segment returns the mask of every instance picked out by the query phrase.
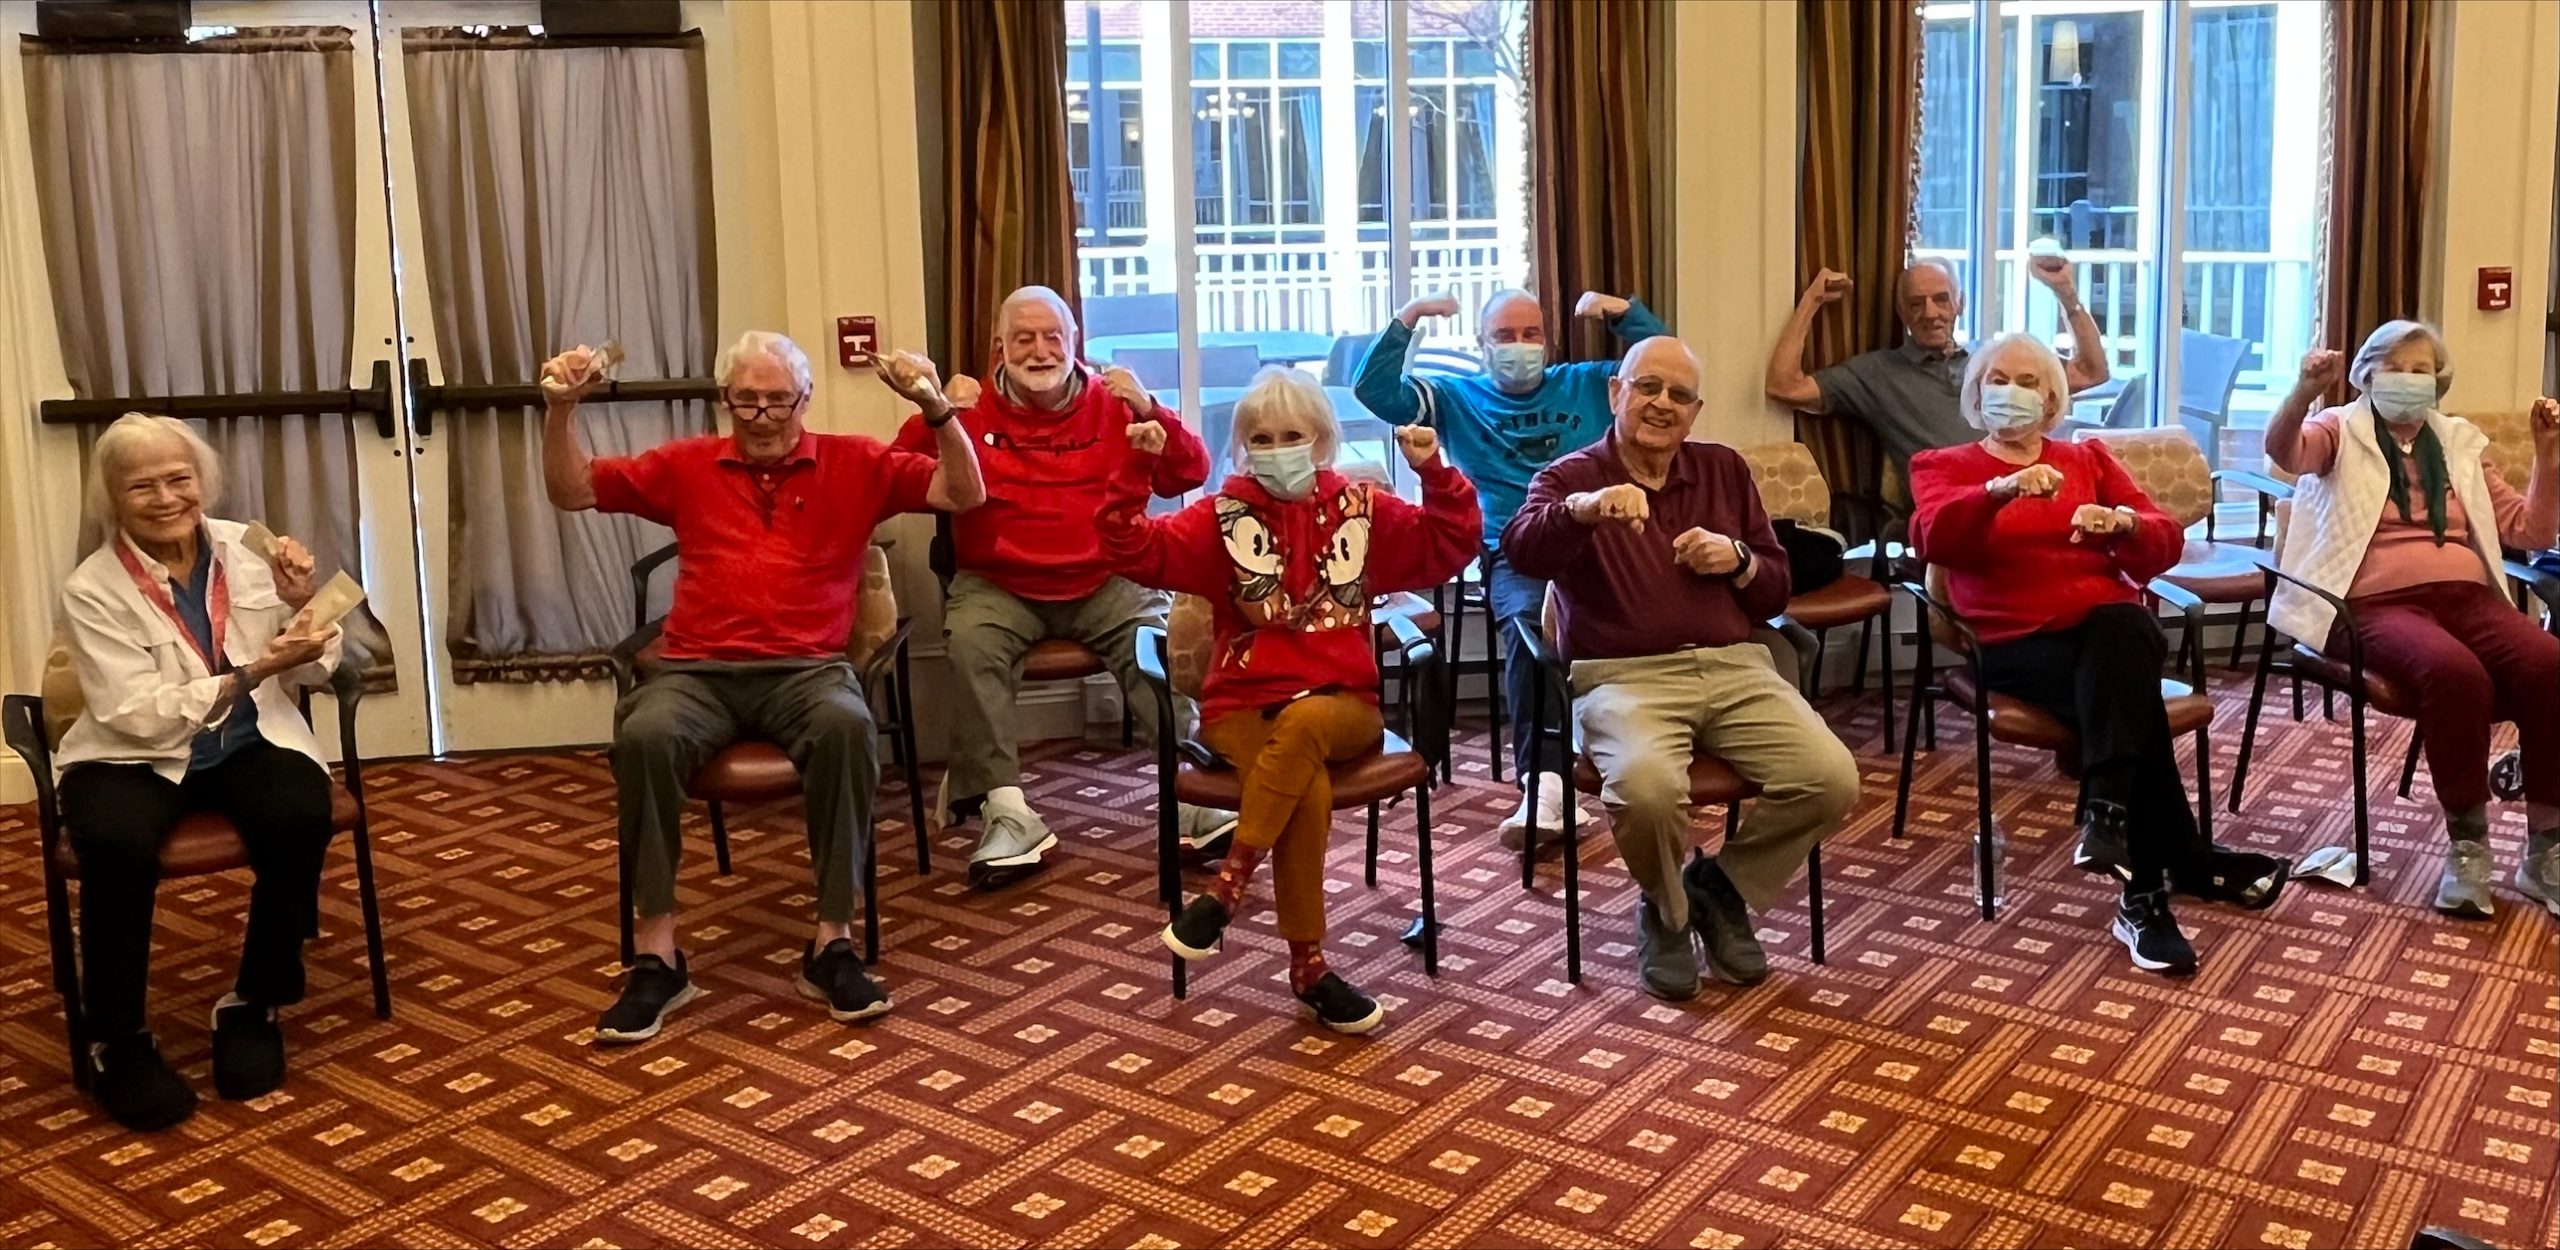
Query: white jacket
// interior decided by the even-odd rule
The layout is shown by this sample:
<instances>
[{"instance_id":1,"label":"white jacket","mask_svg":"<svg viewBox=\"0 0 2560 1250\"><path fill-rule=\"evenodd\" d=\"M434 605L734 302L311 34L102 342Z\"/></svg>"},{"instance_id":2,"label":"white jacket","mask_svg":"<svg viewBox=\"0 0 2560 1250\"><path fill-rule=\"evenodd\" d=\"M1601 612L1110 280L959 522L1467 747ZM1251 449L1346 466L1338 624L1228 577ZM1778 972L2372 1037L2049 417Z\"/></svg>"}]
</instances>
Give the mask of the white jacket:
<instances>
[{"instance_id":1,"label":"white jacket","mask_svg":"<svg viewBox=\"0 0 2560 1250\"><path fill-rule=\"evenodd\" d=\"M123 543L167 590L168 571L119 533L84 559L65 583L61 599L67 639L85 705L54 755L56 776L84 762L144 763L173 783L185 777L196 735L227 720L233 704L216 702L226 679L212 675L180 630L137 587L115 551ZM223 647L233 667L245 666L260 658L297 613L279 597L269 565L242 544L243 524L207 517L205 524L228 583L231 610ZM270 678L252 692L262 738L327 765L290 692L290 687L324 684L340 658L340 640L334 637L318 661Z\"/></svg>"},{"instance_id":2,"label":"white jacket","mask_svg":"<svg viewBox=\"0 0 2560 1250\"><path fill-rule=\"evenodd\" d=\"M2375 433L2374 413L2368 400L2360 396L2343 410L2337 455L2327 472L2300 476L2280 565L2288 573L2343 598L2347 594L2374 539L2389 493L2389 468ZM2483 468L2488 437L2468 420L2431 410L2426 419L2442 445L2451 493L2464 509L2470 542L2482 559L2482 579L2507 596L2496 516ZM2272 627L2312 647L2325 647L2337 612L2329 602L2280 580L2268 610Z\"/></svg>"}]
</instances>

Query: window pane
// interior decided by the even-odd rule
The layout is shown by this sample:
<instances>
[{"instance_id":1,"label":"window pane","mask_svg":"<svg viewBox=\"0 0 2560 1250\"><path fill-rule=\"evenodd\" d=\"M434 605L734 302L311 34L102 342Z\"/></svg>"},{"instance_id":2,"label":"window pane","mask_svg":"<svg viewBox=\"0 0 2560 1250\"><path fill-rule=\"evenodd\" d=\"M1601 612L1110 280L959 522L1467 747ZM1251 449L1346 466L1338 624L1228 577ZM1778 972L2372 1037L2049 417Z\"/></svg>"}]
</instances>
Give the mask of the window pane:
<instances>
[{"instance_id":1,"label":"window pane","mask_svg":"<svg viewBox=\"0 0 2560 1250\"><path fill-rule=\"evenodd\" d=\"M1229 212L1230 224L1270 225L1275 219L1271 188L1272 167L1270 145L1271 97L1269 88L1230 89L1225 93L1224 104L1228 142Z\"/></svg>"},{"instance_id":2,"label":"window pane","mask_svg":"<svg viewBox=\"0 0 2560 1250\"><path fill-rule=\"evenodd\" d=\"M1114 43L1105 45L1102 56L1103 74L1107 80L1118 82L1134 82L1143 78L1142 61L1139 47L1133 43Z\"/></svg>"},{"instance_id":3,"label":"window pane","mask_svg":"<svg viewBox=\"0 0 2560 1250\"><path fill-rule=\"evenodd\" d=\"M1385 114L1385 90L1384 86L1362 85L1355 88L1355 116L1359 131L1360 222L1387 222L1385 193L1389 156L1387 148Z\"/></svg>"},{"instance_id":4,"label":"window pane","mask_svg":"<svg viewBox=\"0 0 2560 1250\"><path fill-rule=\"evenodd\" d=\"M1415 40L1409 45L1410 75L1416 78L1437 78L1446 76L1448 67L1448 44L1440 40Z\"/></svg>"},{"instance_id":5,"label":"window pane","mask_svg":"<svg viewBox=\"0 0 2560 1250\"><path fill-rule=\"evenodd\" d=\"M1066 80L1070 83L1082 83L1089 77L1091 64L1087 48L1078 42L1068 47L1066 62ZM1079 38L1080 32L1071 31L1070 39Z\"/></svg>"},{"instance_id":6,"label":"window pane","mask_svg":"<svg viewBox=\"0 0 2560 1250\"><path fill-rule=\"evenodd\" d=\"M1456 165L1455 184L1458 217L1481 220L1494 216L1494 88L1488 85L1457 88Z\"/></svg>"},{"instance_id":7,"label":"window pane","mask_svg":"<svg viewBox=\"0 0 2560 1250\"><path fill-rule=\"evenodd\" d=\"M1354 63L1357 77L1368 79L1383 79L1385 75L1385 44L1380 40L1365 40L1355 47Z\"/></svg>"},{"instance_id":8,"label":"window pane","mask_svg":"<svg viewBox=\"0 0 2560 1250\"><path fill-rule=\"evenodd\" d=\"M1293 225L1317 224L1323 220L1322 185L1322 92L1315 88L1283 88L1279 94L1279 105L1271 129L1279 170L1280 222Z\"/></svg>"},{"instance_id":9,"label":"window pane","mask_svg":"<svg viewBox=\"0 0 2560 1250\"><path fill-rule=\"evenodd\" d=\"M1105 153L1108 179L1105 191L1108 228L1114 232L1143 234L1146 224L1144 170L1142 92L1137 89L1117 89L1103 93L1097 124L1105 128Z\"/></svg>"},{"instance_id":10,"label":"window pane","mask_svg":"<svg viewBox=\"0 0 2560 1250\"><path fill-rule=\"evenodd\" d=\"M1222 92L1195 88L1191 93L1193 116L1192 156L1193 160L1194 224L1200 226L1223 225L1228 219L1225 191L1225 112Z\"/></svg>"},{"instance_id":11,"label":"window pane","mask_svg":"<svg viewBox=\"0 0 2560 1250\"><path fill-rule=\"evenodd\" d=\"M1916 190L1917 233L1913 255L1939 259L1957 267L1959 290L1969 289L1979 181L1972 161L1975 138L1972 118L1978 71L1974 24L1967 4L1932 4L1924 28L1923 95L1920 141L1921 154ZM1967 307L1954 332L1960 341L1976 338L1976 310Z\"/></svg>"},{"instance_id":12,"label":"window pane","mask_svg":"<svg viewBox=\"0 0 2560 1250\"><path fill-rule=\"evenodd\" d=\"M1229 77L1236 79L1265 79L1271 76L1271 45L1267 43L1231 43L1228 48Z\"/></svg>"},{"instance_id":13,"label":"window pane","mask_svg":"<svg viewBox=\"0 0 2560 1250\"><path fill-rule=\"evenodd\" d=\"M1484 44L1471 40L1456 43L1456 72L1458 76L1470 78L1492 78L1496 73L1496 59L1491 49Z\"/></svg>"},{"instance_id":14,"label":"window pane","mask_svg":"<svg viewBox=\"0 0 2560 1250\"><path fill-rule=\"evenodd\" d=\"M1409 128L1412 156L1412 221L1445 220L1449 214L1449 116L1446 87L1412 88L1409 99Z\"/></svg>"},{"instance_id":15,"label":"window pane","mask_svg":"<svg viewBox=\"0 0 2560 1250\"><path fill-rule=\"evenodd\" d=\"M1221 76L1220 53L1222 45L1212 42L1195 42L1192 51L1192 75L1195 80L1218 80Z\"/></svg>"},{"instance_id":16,"label":"window pane","mask_svg":"<svg viewBox=\"0 0 2560 1250\"><path fill-rule=\"evenodd\" d=\"M1321 45L1308 42L1291 42L1279 44L1279 77L1291 80L1311 80L1321 77L1322 71Z\"/></svg>"},{"instance_id":17,"label":"window pane","mask_svg":"<svg viewBox=\"0 0 2560 1250\"><path fill-rule=\"evenodd\" d=\"M1149 237L1144 109L1149 87L1132 85L1094 91L1090 83L1070 80L1070 157L1078 217L1078 285L1091 313L1093 302L1169 290L1171 277L1153 257L1171 241ZM1143 80L1144 0L1065 0L1065 23L1071 56L1091 55L1090 39L1100 39L1099 68L1106 81L1138 85ZM1177 84L1158 84L1157 106L1180 118L1184 97ZM1178 197L1182 181L1170 166L1154 173ZM1179 224L1178 198L1171 223Z\"/></svg>"}]
</instances>

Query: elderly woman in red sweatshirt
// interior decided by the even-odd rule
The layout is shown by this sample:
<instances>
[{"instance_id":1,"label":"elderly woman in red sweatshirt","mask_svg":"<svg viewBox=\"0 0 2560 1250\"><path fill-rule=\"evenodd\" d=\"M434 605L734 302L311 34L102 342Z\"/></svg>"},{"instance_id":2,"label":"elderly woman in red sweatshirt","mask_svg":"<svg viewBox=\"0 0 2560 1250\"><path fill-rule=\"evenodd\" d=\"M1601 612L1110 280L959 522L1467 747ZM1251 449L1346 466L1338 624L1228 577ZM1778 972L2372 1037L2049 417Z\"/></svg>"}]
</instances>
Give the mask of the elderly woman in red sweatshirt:
<instances>
[{"instance_id":1,"label":"elderly woman in red sweatshirt","mask_svg":"<svg viewBox=\"0 0 2560 1250\"><path fill-rule=\"evenodd\" d=\"M2449 846L2435 901L2437 910L2456 916L2489 917L2494 858L2486 842L2490 732L2496 718L2517 723L2527 802L2528 847L2514 880L2523 894L2560 915L2560 641L2519 612L2503 587L2500 544L2527 549L2550 546L2560 525L2560 404L2539 398L2532 411L2533 458L2526 492L2513 490L2489 461L2487 437L2475 426L2435 407L2452 382L2451 361L2435 328L2405 319L2378 327L2344 369L2337 351L2315 351L2306 358L2296 388L2268 423L2264 446L2277 467L2302 475L2280 564L2286 572L2347 600L2369 669L2416 691L2429 770L2446 815ZM2285 583L2270 600L2269 623L2290 636L2343 656L2350 639L2330 602ZM2361 394L2352 403L2304 416L2342 374Z\"/></svg>"},{"instance_id":2,"label":"elderly woman in red sweatshirt","mask_svg":"<svg viewBox=\"0 0 2560 1250\"><path fill-rule=\"evenodd\" d=\"M2063 363L2032 336L2012 333L1977 350L1960 386L1960 411L1984 436L1974 444L1923 452L1912 463L1915 544L1922 558L1946 571L1952 606L1975 628L1982 644L1979 667L1987 688L2037 706L2075 729L2080 739L2084 788L2077 864L2119 880L2123 898L2111 928L2139 968L2176 975L2192 974L2197 956L2169 909L2169 889L2258 908L2273 903L2290 869L2281 859L2214 849L2200 835L2177 764L2159 681L2167 642L2138 588L2176 563L2184 544L2181 528L2146 496L2102 444L2052 441L2045 436L2064 413L2068 392Z\"/></svg>"},{"instance_id":3,"label":"elderly woman in red sweatshirt","mask_svg":"<svg viewBox=\"0 0 2560 1250\"><path fill-rule=\"evenodd\" d=\"M1290 948L1290 988L1327 1029L1366 1033L1384 1018L1381 1006L1328 969L1323 956L1323 860L1332 817L1328 764L1375 750L1383 735L1369 609L1373 596L1443 584L1477 554L1481 521L1474 485L1441 459L1436 435L1426 427L1403 427L1396 438L1423 485L1421 507L1333 471L1340 430L1323 388L1304 372L1265 369L1236 405L1233 442L1239 469L1216 493L1162 519L1144 516L1147 487L1167 435L1154 422L1133 423L1127 435L1131 451L1102 517L1102 541L1125 577L1143 585L1202 596L1214 605L1213 650L1201 693L1201 739L1238 770L1243 799L1231 847L1214 883L1165 929L1162 939L1181 957L1199 961L1216 953L1252 874L1266 856L1275 857L1274 893L1281 935Z\"/></svg>"}]
</instances>

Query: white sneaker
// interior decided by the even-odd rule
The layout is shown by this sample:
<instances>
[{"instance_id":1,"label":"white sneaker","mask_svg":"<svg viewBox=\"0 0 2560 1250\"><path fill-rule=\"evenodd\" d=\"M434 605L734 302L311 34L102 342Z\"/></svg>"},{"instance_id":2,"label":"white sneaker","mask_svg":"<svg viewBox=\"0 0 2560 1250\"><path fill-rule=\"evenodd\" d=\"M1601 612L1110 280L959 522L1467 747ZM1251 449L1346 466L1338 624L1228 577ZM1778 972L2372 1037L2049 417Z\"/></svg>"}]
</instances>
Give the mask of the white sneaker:
<instances>
[{"instance_id":1,"label":"white sneaker","mask_svg":"<svg viewBox=\"0 0 2560 1250\"><path fill-rule=\"evenodd\" d=\"M1229 845L1228 840L1237 827L1238 819L1235 812L1180 803L1178 807L1177 824L1183 843L1196 852L1213 855L1222 855Z\"/></svg>"},{"instance_id":2,"label":"white sneaker","mask_svg":"<svg viewBox=\"0 0 2560 1250\"><path fill-rule=\"evenodd\" d=\"M1038 872L1046 853L1057 846L1057 838L1029 807L1019 787L999 787L989 791L982 809L984 832L969 867L970 884L981 890L995 889Z\"/></svg>"},{"instance_id":3,"label":"white sneaker","mask_svg":"<svg viewBox=\"0 0 2560 1250\"><path fill-rule=\"evenodd\" d=\"M1564 810L1570 794L1570 782L1564 777L1550 772L1538 775L1538 793L1534 817L1541 848L1561 846L1564 829ZM1516 851L1520 849L1525 839L1525 829L1532 823L1532 812L1526 785L1519 809L1502 821L1499 827L1499 838L1504 848Z\"/></svg>"}]
</instances>

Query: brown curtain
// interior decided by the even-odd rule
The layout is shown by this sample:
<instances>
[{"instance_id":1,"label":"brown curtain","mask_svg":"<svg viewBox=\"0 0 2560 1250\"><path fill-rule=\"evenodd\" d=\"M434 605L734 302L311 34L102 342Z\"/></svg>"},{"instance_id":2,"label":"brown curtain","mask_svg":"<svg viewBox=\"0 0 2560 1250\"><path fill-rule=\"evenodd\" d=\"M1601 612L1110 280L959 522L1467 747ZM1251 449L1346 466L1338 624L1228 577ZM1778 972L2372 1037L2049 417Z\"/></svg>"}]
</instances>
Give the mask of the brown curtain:
<instances>
[{"instance_id":1,"label":"brown curtain","mask_svg":"<svg viewBox=\"0 0 2560 1250\"><path fill-rule=\"evenodd\" d=\"M2390 319L2415 316L2422 304L2421 267L2435 109L2435 0L2332 0L2326 13L2331 53L2325 131L2332 146L2326 180L2318 344L2349 351L2374 327ZM2343 387L2331 402L2344 401Z\"/></svg>"},{"instance_id":2,"label":"brown curtain","mask_svg":"<svg viewBox=\"0 0 2560 1250\"><path fill-rule=\"evenodd\" d=\"M1526 61L1532 155L1532 223L1535 287L1549 326L1567 328L1565 358L1589 360L1617 353L1604 327L1572 317L1572 304L1584 291L1652 295L1665 289L1656 245L1653 140L1659 101L1654 94L1657 39L1666 27L1650 0L1553 0L1529 6Z\"/></svg>"},{"instance_id":3,"label":"brown curtain","mask_svg":"<svg viewBox=\"0 0 2560 1250\"><path fill-rule=\"evenodd\" d=\"M1827 266L1851 276L1857 295L1829 306L1815 321L1808 342L1808 367L1821 367L1898 342L1901 332L1892 297L1913 236L1914 191L1920 118L1923 22L1917 3L1865 0L1804 0L1799 9L1803 109L1797 290ZM1884 496L1883 459L1876 438L1862 422L1838 416L1799 414L1796 427L1836 497L1863 500L1866 506L1835 512L1835 521L1854 543L1872 537Z\"/></svg>"},{"instance_id":4,"label":"brown curtain","mask_svg":"<svg viewBox=\"0 0 2560 1250\"><path fill-rule=\"evenodd\" d=\"M945 376L983 371L997 311L1007 293L1026 284L1048 285L1079 309L1074 195L1067 152L1064 91L1066 30L1065 6L1054 0L955 0L940 6L945 198L943 245L946 259L942 314L947 331Z\"/></svg>"}]
</instances>

